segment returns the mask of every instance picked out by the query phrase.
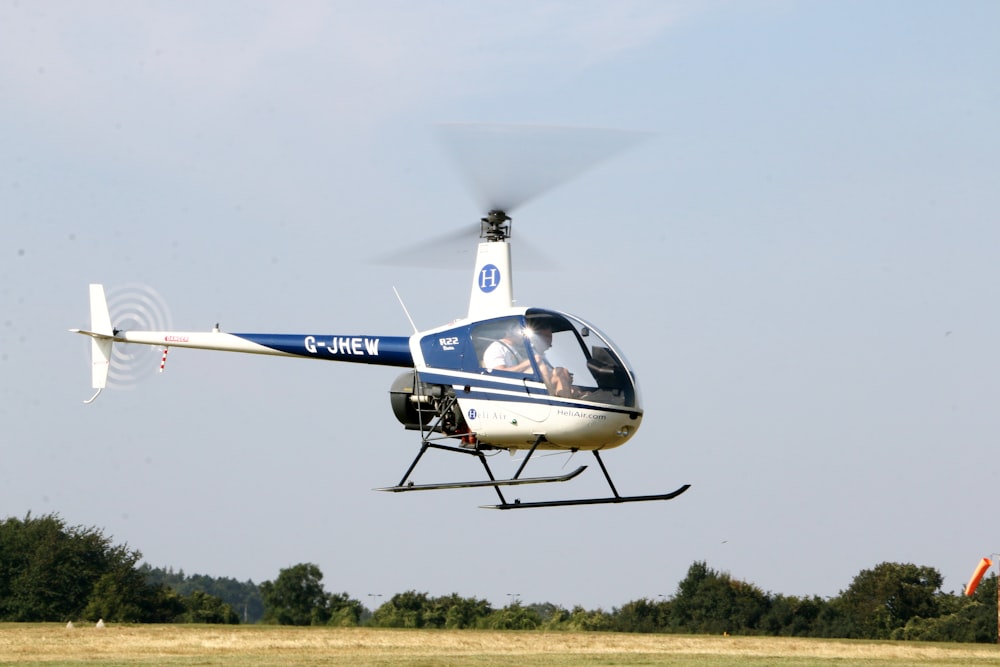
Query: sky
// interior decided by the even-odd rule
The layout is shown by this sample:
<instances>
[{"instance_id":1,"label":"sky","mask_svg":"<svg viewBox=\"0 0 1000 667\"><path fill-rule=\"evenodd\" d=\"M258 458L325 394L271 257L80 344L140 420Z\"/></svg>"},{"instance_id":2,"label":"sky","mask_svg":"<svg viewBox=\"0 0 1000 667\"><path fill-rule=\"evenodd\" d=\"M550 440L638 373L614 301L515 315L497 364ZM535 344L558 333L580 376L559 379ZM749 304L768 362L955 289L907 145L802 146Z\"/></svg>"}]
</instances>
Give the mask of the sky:
<instances>
[{"instance_id":1,"label":"sky","mask_svg":"<svg viewBox=\"0 0 1000 667\"><path fill-rule=\"evenodd\" d=\"M319 564L327 591L348 593L370 607L403 590L608 609L638 598L670 597L695 560L775 594L833 596L881 561L937 567L948 591L960 591L980 558L1000 551L995 530L1000 342L1000 131L1000 5L989 1L501 2L0 2L0 517L55 514L139 550L150 565L260 582L301 561ZM639 377L646 416L636 437L604 458L622 494L663 493L690 482L690 491L671 502L499 512L477 507L496 500L490 489L385 495L372 489L397 483L420 444L392 415L387 391L400 369L176 349L159 374L160 350L149 350L90 406L89 341L66 330L88 325L88 283L101 282L137 318L188 330L408 335L412 330L392 288L422 329L466 314L472 255L432 254L424 269L371 261L388 252L428 254L427 241L478 221L483 212L434 130L450 122L538 124L647 131L639 146L527 202L514 215L515 298L520 305L557 308L593 322L623 349ZM519 491L525 501L606 494L594 466L575 481ZM476 461L431 453L425 482L479 478ZM555 257L551 271L519 267L519 240ZM497 473L512 475L516 462L503 455L492 460ZM540 461L536 474L568 465L563 455Z\"/></svg>"}]
</instances>

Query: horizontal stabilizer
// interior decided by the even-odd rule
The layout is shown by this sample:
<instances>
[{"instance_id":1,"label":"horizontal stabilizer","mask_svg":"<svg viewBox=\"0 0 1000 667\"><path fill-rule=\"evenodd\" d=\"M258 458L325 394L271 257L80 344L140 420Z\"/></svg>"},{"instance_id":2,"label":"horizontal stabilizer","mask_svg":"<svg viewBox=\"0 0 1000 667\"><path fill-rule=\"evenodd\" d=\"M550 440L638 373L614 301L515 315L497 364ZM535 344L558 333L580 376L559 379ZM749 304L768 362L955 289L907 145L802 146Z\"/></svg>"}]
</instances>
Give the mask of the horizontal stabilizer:
<instances>
[{"instance_id":1,"label":"horizontal stabilizer","mask_svg":"<svg viewBox=\"0 0 1000 667\"><path fill-rule=\"evenodd\" d=\"M70 332L88 336L97 339L115 340L115 336L112 334L104 334L96 332L83 329L69 329Z\"/></svg>"}]
</instances>

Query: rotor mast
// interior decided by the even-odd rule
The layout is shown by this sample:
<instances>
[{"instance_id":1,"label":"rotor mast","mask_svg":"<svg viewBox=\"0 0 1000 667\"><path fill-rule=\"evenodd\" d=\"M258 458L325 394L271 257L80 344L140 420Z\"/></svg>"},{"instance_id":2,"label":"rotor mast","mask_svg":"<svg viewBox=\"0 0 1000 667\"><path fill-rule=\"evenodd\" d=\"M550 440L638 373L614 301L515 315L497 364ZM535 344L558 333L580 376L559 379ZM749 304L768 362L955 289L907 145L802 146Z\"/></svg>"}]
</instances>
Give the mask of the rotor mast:
<instances>
[{"instance_id":1,"label":"rotor mast","mask_svg":"<svg viewBox=\"0 0 1000 667\"><path fill-rule=\"evenodd\" d=\"M480 206L479 211L489 211L481 221L481 233L471 290L468 319L483 319L507 314L513 306L512 280L509 244L511 220L508 214L538 196L567 182L637 143L649 134L629 131L568 126L452 123L440 127L439 135Z\"/></svg>"},{"instance_id":2,"label":"rotor mast","mask_svg":"<svg viewBox=\"0 0 1000 667\"><path fill-rule=\"evenodd\" d=\"M501 315L513 307L513 296L509 238L511 233L511 218L501 209L492 209L481 221L481 241L478 246L475 268L472 282L468 315L468 319L481 319Z\"/></svg>"}]
</instances>

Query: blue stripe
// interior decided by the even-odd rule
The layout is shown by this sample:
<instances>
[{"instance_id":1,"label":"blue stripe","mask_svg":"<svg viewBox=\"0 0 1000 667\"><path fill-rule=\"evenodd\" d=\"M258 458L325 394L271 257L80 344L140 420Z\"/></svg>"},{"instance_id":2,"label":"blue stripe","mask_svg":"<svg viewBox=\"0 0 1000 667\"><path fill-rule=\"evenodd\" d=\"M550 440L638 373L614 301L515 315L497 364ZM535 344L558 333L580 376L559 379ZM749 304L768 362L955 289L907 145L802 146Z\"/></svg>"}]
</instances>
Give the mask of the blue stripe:
<instances>
[{"instance_id":1,"label":"blue stripe","mask_svg":"<svg viewBox=\"0 0 1000 667\"><path fill-rule=\"evenodd\" d=\"M408 337L328 334L258 334L234 333L233 335L284 354L325 360L405 367L413 367L413 360L410 351Z\"/></svg>"},{"instance_id":2,"label":"blue stripe","mask_svg":"<svg viewBox=\"0 0 1000 667\"><path fill-rule=\"evenodd\" d=\"M478 388L488 388L525 393L525 385L523 379L508 379L504 381L488 374L471 374L460 372L452 373L420 371L420 380L431 384L458 385L474 385ZM539 392L544 391L539 388ZM541 387L540 382L537 386Z\"/></svg>"},{"instance_id":3,"label":"blue stripe","mask_svg":"<svg viewBox=\"0 0 1000 667\"><path fill-rule=\"evenodd\" d=\"M469 392L455 392L459 399L467 398L518 403L539 403L548 405L554 408L564 408L576 410L587 410L596 412L628 415L635 414L642 415L642 410L603 403L583 403L542 394L531 394L513 395L499 394L489 391L480 391L473 389Z\"/></svg>"},{"instance_id":4,"label":"blue stripe","mask_svg":"<svg viewBox=\"0 0 1000 667\"><path fill-rule=\"evenodd\" d=\"M603 403L585 404L574 400L551 396L540 386L532 389L532 394L525 391L523 382L509 383L501 383L487 375L475 376L420 372L420 380L427 383L453 386L459 399L473 399L503 401L517 403L539 403L551 406L618 414L642 414L642 410L631 407Z\"/></svg>"}]
</instances>

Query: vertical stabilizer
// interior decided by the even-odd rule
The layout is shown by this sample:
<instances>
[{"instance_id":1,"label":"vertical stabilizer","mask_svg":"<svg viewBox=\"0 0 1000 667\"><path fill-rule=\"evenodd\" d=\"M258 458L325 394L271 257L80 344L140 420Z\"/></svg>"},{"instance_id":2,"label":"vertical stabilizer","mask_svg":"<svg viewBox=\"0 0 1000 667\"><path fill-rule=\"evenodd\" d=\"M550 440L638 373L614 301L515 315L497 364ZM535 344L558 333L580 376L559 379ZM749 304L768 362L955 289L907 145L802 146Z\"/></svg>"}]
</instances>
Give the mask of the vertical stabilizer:
<instances>
[{"instance_id":1,"label":"vertical stabilizer","mask_svg":"<svg viewBox=\"0 0 1000 667\"><path fill-rule=\"evenodd\" d=\"M92 358L92 388L105 389L109 372L114 332L111 323L110 316L103 285L99 284L90 284L91 332L96 335L91 336Z\"/></svg>"},{"instance_id":2,"label":"vertical stabilizer","mask_svg":"<svg viewBox=\"0 0 1000 667\"><path fill-rule=\"evenodd\" d=\"M505 241L487 241L479 244L471 292L468 316L471 319L480 319L505 312L513 306L513 295L510 253L510 245Z\"/></svg>"},{"instance_id":3,"label":"vertical stabilizer","mask_svg":"<svg viewBox=\"0 0 1000 667\"><path fill-rule=\"evenodd\" d=\"M114 335L104 289L102 284L89 284L90 298L91 331L97 334L109 336Z\"/></svg>"}]
</instances>

